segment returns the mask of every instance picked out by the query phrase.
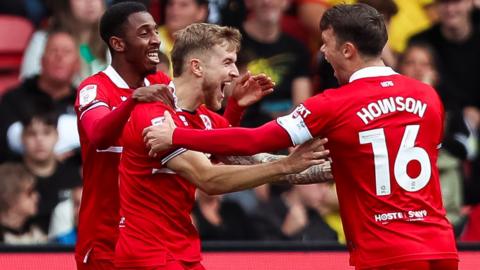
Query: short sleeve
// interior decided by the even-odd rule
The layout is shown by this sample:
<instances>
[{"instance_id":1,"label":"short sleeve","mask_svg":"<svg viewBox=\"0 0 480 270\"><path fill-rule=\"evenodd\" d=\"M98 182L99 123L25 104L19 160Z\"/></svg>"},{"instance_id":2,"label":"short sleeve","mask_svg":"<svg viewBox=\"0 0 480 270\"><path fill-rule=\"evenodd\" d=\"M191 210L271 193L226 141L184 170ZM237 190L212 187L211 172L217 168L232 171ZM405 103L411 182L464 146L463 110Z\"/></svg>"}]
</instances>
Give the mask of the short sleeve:
<instances>
[{"instance_id":1,"label":"short sleeve","mask_svg":"<svg viewBox=\"0 0 480 270\"><path fill-rule=\"evenodd\" d=\"M331 104L328 99L324 94L320 94L306 100L303 104L298 105L293 112L285 116L277 118L277 123L283 128L284 128L289 135L294 145L298 145L322 134L325 128L332 116L330 115L331 109Z\"/></svg>"},{"instance_id":2,"label":"short sleeve","mask_svg":"<svg viewBox=\"0 0 480 270\"><path fill-rule=\"evenodd\" d=\"M77 96L75 102L75 108L81 120L83 114L92 109L100 106L104 106L110 109L109 100L107 95L108 91L103 84L90 78L81 83L77 91Z\"/></svg>"}]
</instances>

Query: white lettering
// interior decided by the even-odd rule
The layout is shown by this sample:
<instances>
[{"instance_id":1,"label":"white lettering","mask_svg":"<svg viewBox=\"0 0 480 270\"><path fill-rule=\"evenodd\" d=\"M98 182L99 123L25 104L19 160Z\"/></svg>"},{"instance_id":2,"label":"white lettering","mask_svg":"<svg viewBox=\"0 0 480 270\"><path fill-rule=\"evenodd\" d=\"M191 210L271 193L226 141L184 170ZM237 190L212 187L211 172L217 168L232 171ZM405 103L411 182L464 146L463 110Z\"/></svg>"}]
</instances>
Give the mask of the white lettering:
<instances>
[{"instance_id":1,"label":"white lettering","mask_svg":"<svg viewBox=\"0 0 480 270\"><path fill-rule=\"evenodd\" d=\"M374 118L367 110L366 108L362 108L362 112L357 112L357 116L359 116L365 124L368 124L369 121L370 120L373 120ZM368 119L366 118L369 118L369 120Z\"/></svg>"},{"instance_id":2,"label":"white lettering","mask_svg":"<svg viewBox=\"0 0 480 270\"><path fill-rule=\"evenodd\" d=\"M382 115L398 111L404 111L423 117L427 109L427 105L421 101L410 97L406 98L400 97L391 97L379 100L369 103L366 107L362 107L358 112L357 110L357 116L366 124L375 119L382 116Z\"/></svg>"}]
</instances>

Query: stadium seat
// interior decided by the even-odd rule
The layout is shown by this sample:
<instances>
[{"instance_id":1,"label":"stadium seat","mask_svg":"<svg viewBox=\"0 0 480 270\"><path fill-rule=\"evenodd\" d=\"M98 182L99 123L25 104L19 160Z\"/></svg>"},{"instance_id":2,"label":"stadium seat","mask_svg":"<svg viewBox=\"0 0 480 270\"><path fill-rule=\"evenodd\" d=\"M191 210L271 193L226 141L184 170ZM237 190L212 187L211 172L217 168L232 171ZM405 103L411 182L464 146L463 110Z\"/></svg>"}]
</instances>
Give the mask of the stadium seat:
<instances>
[{"instance_id":1,"label":"stadium seat","mask_svg":"<svg viewBox=\"0 0 480 270\"><path fill-rule=\"evenodd\" d=\"M33 25L26 19L22 17L7 15L0 15L0 41L0 95L8 88L18 83L18 77L24 51L34 30Z\"/></svg>"}]
</instances>

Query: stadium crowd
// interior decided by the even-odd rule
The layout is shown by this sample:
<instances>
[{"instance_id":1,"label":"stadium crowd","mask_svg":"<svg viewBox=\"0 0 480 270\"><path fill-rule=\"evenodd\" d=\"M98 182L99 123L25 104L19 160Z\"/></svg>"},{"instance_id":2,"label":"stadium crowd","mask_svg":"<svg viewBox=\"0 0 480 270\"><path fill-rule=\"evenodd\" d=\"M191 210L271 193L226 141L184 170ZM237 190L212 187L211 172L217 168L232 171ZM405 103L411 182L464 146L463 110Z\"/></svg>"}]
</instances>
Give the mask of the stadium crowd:
<instances>
[{"instance_id":1,"label":"stadium crowd","mask_svg":"<svg viewBox=\"0 0 480 270\"><path fill-rule=\"evenodd\" d=\"M319 22L323 12L338 2L361 2L372 6L382 13L389 28L389 41L382 54L384 62L398 72L433 86L443 101L447 113L444 137L438 160L443 202L458 241L480 241L480 162L479 147L480 109L480 75L480 0L361 0L355 1L307 0L142 0L157 21L162 53L157 69L172 76L171 53L176 32L193 23L206 22L237 27L243 35L237 62L240 75L266 73L275 83L275 91L247 109L240 126L256 127L287 113L310 96L338 85L330 65L319 50L321 45ZM0 243L10 244L75 243L78 212L82 191L80 145L74 108L76 89L82 80L108 67L112 58L98 31L99 20L108 6L121 1L107 0L38 0L34 1L0 1L1 28L7 28L13 38L3 37L0 43L0 101ZM326 241L346 244L340 219L334 181L307 185L267 184L250 190L220 195L208 195L198 189L192 219L203 240L245 240ZM29 41L22 46L16 43L14 31L23 32L14 23L19 16L27 23ZM8 50L21 46L21 58Z\"/></svg>"}]
</instances>

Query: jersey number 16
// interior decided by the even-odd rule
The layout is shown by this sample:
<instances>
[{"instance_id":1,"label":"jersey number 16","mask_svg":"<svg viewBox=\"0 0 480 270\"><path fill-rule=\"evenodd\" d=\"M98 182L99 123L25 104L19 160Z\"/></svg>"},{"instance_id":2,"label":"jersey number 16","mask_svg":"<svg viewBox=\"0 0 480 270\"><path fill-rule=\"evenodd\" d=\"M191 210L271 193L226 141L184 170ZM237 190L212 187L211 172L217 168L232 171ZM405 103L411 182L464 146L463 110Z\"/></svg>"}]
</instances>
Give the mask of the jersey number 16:
<instances>
[{"instance_id":1,"label":"jersey number 16","mask_svg":"<svg viewBox=\"0 0 480 270\"><path fill-rule=\"evenodd\" d=\"M395 179L399 186L405 190L411 192L417 191L425 187L428 183L431 177L431 162L425 149L414 146L419 130L419 125L408 125L405 130L399 150L393 166ZM375 173L376 193L379 197L391 194L390 170L389 162L389 158L385 135L383 128L359 132L360 144L372 144L375 167ZM418 176L414 178L410 177L407 173L407 166L409 162L414 160L418 161L420 165L420 172Z\"/></svg>"}]
</instances>

